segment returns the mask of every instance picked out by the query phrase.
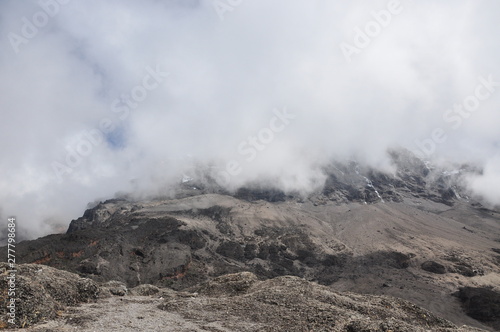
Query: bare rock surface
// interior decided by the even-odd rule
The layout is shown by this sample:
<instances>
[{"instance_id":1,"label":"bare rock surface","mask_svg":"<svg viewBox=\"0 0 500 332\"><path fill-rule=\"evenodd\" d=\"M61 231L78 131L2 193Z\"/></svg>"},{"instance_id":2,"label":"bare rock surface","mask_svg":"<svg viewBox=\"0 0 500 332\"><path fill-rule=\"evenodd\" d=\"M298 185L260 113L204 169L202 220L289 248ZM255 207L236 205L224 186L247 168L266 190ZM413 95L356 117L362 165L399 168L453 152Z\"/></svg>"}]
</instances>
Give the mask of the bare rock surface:
<instances>
[{"instance_id":1,"label":"bare rock surface","mask_svg":"<svg viewBox=\"0 0 500 332\"><path fill-rule=\"evenodd\" d=\"M248 272L220 276L197 287L199 292L185 292L169 291L148 296L135 295L115 296L101 298L96 302L83 304L79 306L62 308L56 319L46 319L38 324L26 329L26 331L46 332L51 331L171 331L182 332L203 331L232 332L285 331L289 332L322 331L356 332L375 331L425 332L430 331L462 332L485 331L467 326L459 327L409 302L385 296L362 295L347 292L342 293L297 277L279 277L259 282L256 276ZM67 272L60 271L62 276L68 277ZM146 290L152 287L141 287Z\"/></svg>"}]
</instances>

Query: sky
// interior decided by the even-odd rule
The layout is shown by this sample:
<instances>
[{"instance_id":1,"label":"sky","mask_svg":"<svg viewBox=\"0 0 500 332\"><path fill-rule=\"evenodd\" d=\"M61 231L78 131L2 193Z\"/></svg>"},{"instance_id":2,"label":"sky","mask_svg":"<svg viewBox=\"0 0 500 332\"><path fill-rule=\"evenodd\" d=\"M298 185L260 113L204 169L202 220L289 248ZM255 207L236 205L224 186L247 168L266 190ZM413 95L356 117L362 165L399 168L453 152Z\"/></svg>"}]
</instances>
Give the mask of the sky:
<instances>
[{"instance_id":1,"label":"sky","mask_svg":"<svg viewBox=\"0 0 500 332\"><path fill-rule=\"evenodd\" d=\"M1 0L0 5L0 218L17 217L19 227L33 237L66 230L70 221L82 215L89 202L114 197L117 193L158 194L205 164L220 184L233 189L251 180L272 179L285 190L314 190L323 182L322 166L333 160L351 158L386 171L391 171L386 149L400 146L410 150L424 159L476 163L484 173L468 178L468 187L491 204L500 204L500 41L498 37L500 4L493 0L396 1L286 0L142 0L49 0L31 1Z\"/></svg>"}]
</instances>

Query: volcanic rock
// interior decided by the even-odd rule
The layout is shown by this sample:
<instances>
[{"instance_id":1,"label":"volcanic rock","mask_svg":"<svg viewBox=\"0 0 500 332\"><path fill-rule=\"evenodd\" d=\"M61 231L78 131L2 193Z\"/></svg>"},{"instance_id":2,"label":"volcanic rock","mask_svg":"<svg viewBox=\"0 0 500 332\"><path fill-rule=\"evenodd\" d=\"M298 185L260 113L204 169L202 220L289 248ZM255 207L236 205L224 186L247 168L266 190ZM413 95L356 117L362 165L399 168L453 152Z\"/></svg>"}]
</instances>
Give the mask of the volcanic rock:
<instances>
[{"instance_id":1,"label":"volcanic rock","mask_svg":"<svg viewBox=\"0 0 500 332\"><path fill-rule=\"evenodd\" d=\"M423 270L433 273L438 274L442 274L446 273L446 269L445 266L434 261L425 261L421 266Z\"/></svg>"}]
</instances>

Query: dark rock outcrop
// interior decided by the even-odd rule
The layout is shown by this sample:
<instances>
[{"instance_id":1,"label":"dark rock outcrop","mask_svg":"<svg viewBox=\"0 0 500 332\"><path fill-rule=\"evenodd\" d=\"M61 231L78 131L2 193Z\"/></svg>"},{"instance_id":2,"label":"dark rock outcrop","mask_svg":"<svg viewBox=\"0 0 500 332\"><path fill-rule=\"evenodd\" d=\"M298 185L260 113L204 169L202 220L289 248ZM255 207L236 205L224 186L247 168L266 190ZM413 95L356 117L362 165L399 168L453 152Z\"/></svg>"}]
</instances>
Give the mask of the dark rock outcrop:
<instances>
[{"instance_id":1,"label":"dark rock outcrop","mask_svg":"<svg viewBox=\"0 0 500 332\"><path fill-rule=\"evenodd\" d=\"M446 273L446 269L445 266L434 261L425 261L425 262L421 264L422 269L429 272L437 274L444 274Z\"/></svg>"},{"instance_id":2,"label":"dark rock outcrop","mask_svg":"<svg viewBox=\"0 0 500 332\"><path fill-rule=\"evenodd\" d=\"M273 188L268 188L257 186L251 186L249 187L245 187L239 188L236 192L234 196L237 198L249 201L253 201L262 200L270 202L280 202L285 201L287 197L283 191Z\"/></svg>"},{"instance_id":3,"label":"dark rock outcrop","mask_svg":"<svg viewBox=\"0 0 500 332\"><path fill-rule=\"evenodd\" d=\"M497 330L500 330L500 293L499 293L487 288L464 287L460 289L456 296L462 301L464 309L468 315L491 326Z\"/></svg>"}]
</instances>

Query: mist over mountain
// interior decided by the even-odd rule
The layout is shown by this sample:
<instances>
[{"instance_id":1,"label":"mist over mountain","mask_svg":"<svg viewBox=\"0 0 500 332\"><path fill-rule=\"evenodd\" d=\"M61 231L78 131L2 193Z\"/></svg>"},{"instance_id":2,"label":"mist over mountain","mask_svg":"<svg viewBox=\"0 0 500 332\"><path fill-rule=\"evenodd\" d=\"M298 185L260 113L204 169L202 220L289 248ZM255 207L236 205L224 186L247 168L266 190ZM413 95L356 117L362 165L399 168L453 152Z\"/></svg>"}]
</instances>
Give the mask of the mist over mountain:
<instances>
[{"instance_id":1,"label":"mist over mountain","mask_svg":"<svg viewBox=\"0 0 500 332\"><path fill-rule=\"evenodd\" d=\"M206 320L220 324L228 331L302 331L313 328L328 331L406 331L473 331L473 327L493 332L500 328L500 209L485 205L467 186L467 177L480 174L481 170L465 163L455 168L444 168L422 160L407 150L391 150L389 154L393 172L388 173L355 161L333 162L321 170L325 177L319 189L310 192L279 189L279 178L262 178L231 190L217 182L216 173L200 165L184 174L181 180L150 196L121 193L116 198L92 202L80 217L72 220L65 234L53 234L16 244L16 256L27 288L35 287L36 291L24 291L28 296L20 302L30 325L40 323L40 329L48 327L36 313L43 307L55 331L61 330L74 318L73 324L91 331L91 322L107 329L116 321L125 332L128 325L143 326L164 318L164 313L146 308L152 306L181 315L171 318L177 324L199 324L202 331ZM122 300L97 300L97 307L107 308L91 321L87 306L56 315L56 309L42 306L44 297L53 297L53 305L96 300L96 293L126 297ZM142 303L148 312L147 320L117 318L115 311L128 312L130 303ZM72 297L59 299L56 287L47 280L66 278L65 286L87 284L93 287L70 289ZM344 305L336 300L323 302L325 292L335 292L339 296L355 296L355 304ZM256 296L250 289L260 278L264 297ZM232 313L245 312L240 318L220 317L230 307ZM189 298L199 305L195 311L179 297ZM296 298L304 299L308 312L297 308ZM148 299L130 297L147 291ZM222 309L204 296L219 300ZM255 310L266 313L268 318L253 314ZM179 331L178 327L168 325L172 331Z\"/></svg>"},{"instance_id":2,"label":"mist over mountain","mask_svg":"<svg viewBox=\"0 0 500 332\"><path fill-rule=\"evenodd\" d=\"M333 164L353 161L367 168L372 168L390 176L396 172L390 150L405 148L423 160L452 171L467 163L474 170L461 178L464 190L487 205L500 205L499 111L500 97L500 45L496 36L499 5L496 1L367 1L351 3L340 1L142 1L6 1L0 2L0 109L3 115L0 124L0 217L17 216L19 237L30 238L67 230L69 221L81 215L88 203L131 194L141 197L165 195L184 180L208 177L231 194L250 183L263 183L287 193L309 194L323 190Z\"/></svg>"}]
</instances>

